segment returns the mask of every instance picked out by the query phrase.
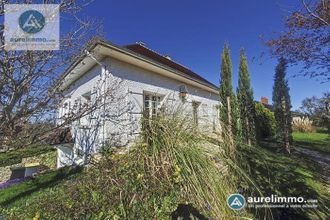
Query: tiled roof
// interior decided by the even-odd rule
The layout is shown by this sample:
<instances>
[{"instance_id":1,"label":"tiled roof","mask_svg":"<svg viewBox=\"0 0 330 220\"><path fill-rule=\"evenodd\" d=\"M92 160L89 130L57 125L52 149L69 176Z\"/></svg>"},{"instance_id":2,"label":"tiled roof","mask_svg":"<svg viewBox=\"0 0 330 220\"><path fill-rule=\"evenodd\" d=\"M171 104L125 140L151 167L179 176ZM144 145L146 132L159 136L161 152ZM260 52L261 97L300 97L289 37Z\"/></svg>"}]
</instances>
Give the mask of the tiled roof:
<instances>
[{"instance_id":1,"label":"tiled roof","mask_svg":"<svg viewBox=\"0 0 330 220\"><path fill-rule=\"evenodd\" d=\"M130 45L124 46L126 48L155 62L156 62L171 68L184 74L190 77L200 81L216 89L217 89L217 86L207 80L196 73L181 65L166 57L161 55L154 51L140 44L134 44Z\"/></svg>"}]
</instances>

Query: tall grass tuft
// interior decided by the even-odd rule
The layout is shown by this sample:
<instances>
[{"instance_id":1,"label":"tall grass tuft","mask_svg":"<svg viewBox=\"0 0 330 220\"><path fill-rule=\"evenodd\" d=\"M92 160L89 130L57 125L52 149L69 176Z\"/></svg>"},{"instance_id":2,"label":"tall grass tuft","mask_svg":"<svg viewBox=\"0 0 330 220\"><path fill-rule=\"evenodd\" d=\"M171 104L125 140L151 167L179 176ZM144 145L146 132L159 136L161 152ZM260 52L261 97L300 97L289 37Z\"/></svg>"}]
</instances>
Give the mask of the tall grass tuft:
<instances>
[{"instance_id":1,"label":"tall grass tuft","mask_svg":"<svg viewBox=\"0 0 330 220\"><path fill-rule=\"evenodd\" d=\"M46 191L31 200L26 201L25 207L10 209L6 211L8 219L32 218L37 216L42 219L169 219L181 204L192 206L198 211L200 216L213 219L246 219L250 215L245 211L234 212L227 205L227 197L231 194L237 192L236 184L237 178L233 177L229 171L225 156L218 145L210 143L209 139L190 123L190 119L177 113L169 116L162 116L144 121L141 139L124 154L107 153L100 162L87 168L84 174L77 179L69 181L62 186Z\"/></svg>"},{"instance_id":2,"label":"tall grass tuft","mask_svg":"<svg viewBox=\"0 0 330 220\"><path fill-rule=\"evenodd\" d=\"M145 121L144 131L144 135L147 147L146 151L137 151L144 156L144 163L146 174L151 173L155 174L155 179L162 175L161 181L165 180L174 187L178 186L180 189L180 202L191 204L196 207L207 216L217 219L230 219L235 218L236 214L227 207L226 200L230 194L237 192L234 182L234 178L229 174L226 168L224 156L218 145L213 145L205 135L199 132L197 128L193 126L189 118L181 116L179 112L166 117L159 117L151 121ZM239 215L243 216L248 214L240 211Z\"/></svg>"},{"instance_id":3,"label":"tall grass tuft","mask_svg":"<svg viewBox=\"0 0 330 220\"><path fill-rule=\"evenodd\" d=\"M313 125L311 120L308 119L310 118L296 118L292 123L292 127L293 131L298 132L308 133L315 132L316 130L316 129Z\"/></svg>"}]
</instances>

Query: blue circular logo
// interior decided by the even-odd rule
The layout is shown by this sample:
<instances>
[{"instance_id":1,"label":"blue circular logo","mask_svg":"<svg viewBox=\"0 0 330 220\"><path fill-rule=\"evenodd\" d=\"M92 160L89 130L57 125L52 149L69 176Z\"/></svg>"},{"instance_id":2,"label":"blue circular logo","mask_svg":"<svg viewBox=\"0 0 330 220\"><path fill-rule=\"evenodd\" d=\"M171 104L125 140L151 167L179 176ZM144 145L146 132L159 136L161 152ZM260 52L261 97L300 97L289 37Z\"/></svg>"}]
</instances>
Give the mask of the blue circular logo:
<instances>
[{"instance_id":1,"label":"blue circular logo","mask_svg":"<svg viewBox=\"0 0 330 220\"><path fill-rule=\"evenodd\" d=\"M19 18L19 25L22 30L27 33L32 34L37 33L41 31L45 25L45 18L41 12L34 10L28 10L21 14Z\"/></svg>"},{"instance_id":2,"label":"blue circular logo","mask_svg":"<svg viewBox=\"0 0 330 220\"><path fill-rule=\"evenodd\" d=\"M243 196L240 194L231 194L227 199L227 203L230 208L234 210L238 210L242 209L245 205L245 200L244 196Z\"/></svg>"}]
</instances>

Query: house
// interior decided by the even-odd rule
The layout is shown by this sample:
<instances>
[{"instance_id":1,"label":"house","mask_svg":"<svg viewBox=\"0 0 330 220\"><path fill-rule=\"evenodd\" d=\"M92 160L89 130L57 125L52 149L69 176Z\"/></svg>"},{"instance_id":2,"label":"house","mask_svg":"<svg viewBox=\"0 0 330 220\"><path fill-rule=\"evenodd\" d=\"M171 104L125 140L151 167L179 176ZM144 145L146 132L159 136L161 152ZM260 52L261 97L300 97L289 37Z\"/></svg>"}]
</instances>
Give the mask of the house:
<instances>
[{"instance_id":1,"label":"house","mask_svg":"<svg viewBox=\"0 0 330 220\"><path fill-rule=\"evenodd\" d=\"M126 46L118 46L106 41L97 41L65 71L57 88L63 96L61 106L58 110L58 124L64 123L67 118L79 116L70 123L69 130L64 128L62 136L72 135L73 138L61 138L73 142L65 141L56 143L58 154L58 167L73 164L85 164L87 156L99 152L104 146L129 147L139 136L141 129L141 121L142 117L151 119L162 113L170 114L174 111L181 111L183 115L192 118L191 122L201 131L211 133L219 129L218 106L219 102L218 87L182 65L174 61L168 56L164 56L148 48L142 42Z\"/></svg>"},{"instance_id":2,"label":"house","mask_svg":"<svg viewBox=\"0 0 330 220\"><path fill-rule=\"evenodd\" d=\"M307 125L311 125L312 124L312 120L306 115L298 111L291 111L292 120L292 124L302 123ZM260 100L260 103L263 104L264 107L268 109L272 112L274 112L274 106L270 104L269 103L269 99L266 97L262 96Z\"/></svg>"}]
</instances>

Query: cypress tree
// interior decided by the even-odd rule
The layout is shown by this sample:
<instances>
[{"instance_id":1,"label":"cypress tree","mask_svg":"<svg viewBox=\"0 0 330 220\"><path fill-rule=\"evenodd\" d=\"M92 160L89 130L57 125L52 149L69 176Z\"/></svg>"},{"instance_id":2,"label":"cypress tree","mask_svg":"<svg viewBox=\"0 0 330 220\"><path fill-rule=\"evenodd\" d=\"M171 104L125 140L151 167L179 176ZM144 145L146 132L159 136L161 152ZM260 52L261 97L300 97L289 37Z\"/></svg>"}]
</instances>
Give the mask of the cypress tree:
<instances>
[{"instance_id":1,"label":"cypress tree","mask_svg":"<svg viewBox=\"0 0 330 220\"><path fill-rule=\"evenodd\" d=\"M232 82L232 65L231 61L229 48L227 44L225 44L221 57L220 89L219 93L220 97L220 116L222 131L222 137L225 142L229 144L229 153L233 153L235 149L235 136L237 132L237 120L235 112L236 108L235 103L236 98L233 91Z\"/></svg>"},{"instance_id":2,"label":"cypress tree","mask_svg":"<svg viewBox=\"0 0 330 220\"><path fill-rule=\"evenodd\" d=\"M241 134L243 142L251 146L251 145L255 143L256 138L255 129L255 108L254 104L253 91L250 84L250 76L248 71L247 60L243 50L242 49L240 53L239 76L237 94L239 113L240 120L241 126Z\"/></svg>"},{"instance_id":3,"label":"cypress tree","mask_svg":"<svg viewBox=\"0 0 330 220\"><path fill-rule=\"evenodd\" d=\"M275 80L273 90L273 104L276 123L277 136L280 142L287 152L290 153L290 149L292 142L292 130L291 101L290 99L288 83L285 77L286 75L286 69L287 65L285 59L280 59L279 63L276 68L274 80Z\"/></svg>"}]
</instances>

